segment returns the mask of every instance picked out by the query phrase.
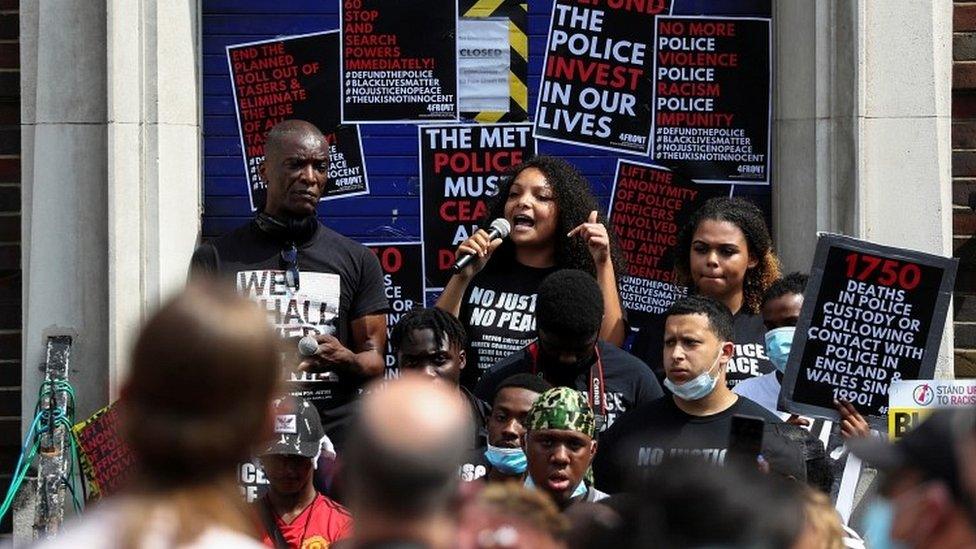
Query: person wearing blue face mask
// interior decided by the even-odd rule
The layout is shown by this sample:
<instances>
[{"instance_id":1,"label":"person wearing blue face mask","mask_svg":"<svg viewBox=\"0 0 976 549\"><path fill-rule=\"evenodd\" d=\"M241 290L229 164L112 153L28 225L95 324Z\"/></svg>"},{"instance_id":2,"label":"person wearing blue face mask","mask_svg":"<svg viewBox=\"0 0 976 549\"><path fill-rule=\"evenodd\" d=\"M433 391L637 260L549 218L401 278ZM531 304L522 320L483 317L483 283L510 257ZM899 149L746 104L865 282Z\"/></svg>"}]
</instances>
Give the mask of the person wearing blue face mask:
<instances>
[{"instance_id":1,"label":"person wearing blue face mask","mask_svg":"<svg viewBox=\"0 0 976 549\"><path fill-rule=\"evenodd\" d=\"M794 272L774 282L763 295L761 309L763 322L766 328L765 341L766 353L775 368L774 372L742 381L732 389L738 395L747 397L789 423L808 428L812 425L811 419L779 411L777 403L797 324L803 304L803 295L808 278L806 274ZM835 405L841 417L840 430L845 439L868 436L870 429L867 422L849 401L837 401Z\"/></svg>"},{"instance_id":2,"label":"person wearing blue face mask","mask_svg":"<svg viewBox=\"0 0 976 549\"><path fill-rule=\"evenodd\" d=\"M521 438L525 432L524 424L526 416L537 398L552 386L541 377L529 374L517 374L502 380L491 401L491 411L486 418L487 445L473 451L462 465L460 471L461 481L471 481L483 478L486 482L519 481L524 480L526 469L526 458L521 445Z\"/></svg>"},{"instance_id":3,"label":"person wearing blue face mask","mask_svg":"<svg viewBox=\"0 0 976 549\"><path fill-rule=\"evenodd\" d=\"M626 490L634 476L640 477L670 459L681 456L695 456L710 464L723 465L726 459L733 415L758 417L769 423L782 423L777 417L751 400L733 393L725 384L726 366L734 352L732 314L724 304L710 297L693 295L676 302L665 315L663 362L666 376L665 385L673 394L638 407L619 418L615 424L600 436L601 449L594 467L596 486L602 490L613 493Z\"/></svg>"},{"instance_id":4,"label":"person wearing blue face mask","mask_svg":"<svg viewBox=\"0 0 976 549\"><path fill-rule=\"evenodd\" d=\"M966 507L966 492L962 478L960 456L955 450L959 434L953 429L959 410L937 410L924 422L893 444L874 438L859 439L850 443L854 453L877 468L882 474L880 493L882 497L873 501L864 516L863 529L868 547L875 549L904 548L932 548L947 549L976 547L976 531L968 518Z\"/></svg>"}]
</instances>

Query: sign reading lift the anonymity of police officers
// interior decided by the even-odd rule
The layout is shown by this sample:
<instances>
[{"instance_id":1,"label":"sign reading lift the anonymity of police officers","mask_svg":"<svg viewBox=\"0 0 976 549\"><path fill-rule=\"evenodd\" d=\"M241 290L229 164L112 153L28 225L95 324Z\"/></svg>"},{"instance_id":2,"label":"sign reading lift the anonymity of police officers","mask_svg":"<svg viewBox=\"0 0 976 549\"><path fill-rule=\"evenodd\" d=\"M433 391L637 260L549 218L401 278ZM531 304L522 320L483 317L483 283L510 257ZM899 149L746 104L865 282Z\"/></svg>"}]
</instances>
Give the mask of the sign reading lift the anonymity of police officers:
<instances>
[{"instance_id":1,"label":"sign reading lift the anonymity of police officers","mask_svg":"<svg viewBox=\"0 0 976 549\"><path fill-rule=\"evenodd\" d=\"M838 399L849 400L876 428L884 428L889 404L888 395L891 382L900 380L929 379L933 376L958 261L954 259L880 245L838 235L824 235L819 239L810 280L805 292L803 307L794 338L781 395L788 411L838 420L833 402Z\"/></svg>"}]
</instances>

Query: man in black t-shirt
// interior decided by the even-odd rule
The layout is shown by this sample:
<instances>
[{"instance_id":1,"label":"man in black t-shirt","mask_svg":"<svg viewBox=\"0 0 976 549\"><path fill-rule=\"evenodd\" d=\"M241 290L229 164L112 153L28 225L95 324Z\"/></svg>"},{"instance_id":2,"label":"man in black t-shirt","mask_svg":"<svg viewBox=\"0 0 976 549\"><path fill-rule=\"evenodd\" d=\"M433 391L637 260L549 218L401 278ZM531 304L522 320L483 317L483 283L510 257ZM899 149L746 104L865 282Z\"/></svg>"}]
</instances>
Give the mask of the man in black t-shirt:
<instances>
[{"instance_id":1,"label":"man in black t-shirt","mask_svg":"<svg viewBox=\"0 0 976 549\"><path fill-rule=\"evenodd\" d=\"M204 243L194 252L190 276L215 275L234 282L238 290L261 303L268 311L270 321L283 337L297 339L303 336L314 336L319 345L314 355L308 357L286 377L286 390L313 403L320 412L326 432L338 448L342 445L351 407L366 381L383 373L386 332L385 313L388 307L380 264L370 250L322 225L316 217L316 208L326 183L329 160L328 143L318 128L302 120L285 120L271 129L265 142L265 159L258 171L267 186L266 204L253 221L214 241Z\"/></svg>"},{"instance_id":2,"label":"man in black t-shirt","mask_svg":"<svg viewBox=\"0 0 976 549\"><path fill-rule=\"evenodd\" d=\"M460 375L466 364L464 327L451 313L435 308L413 309L404 315L392 329L390 342L400 370L414 370L428 377L431 381L460 391L468 405L472 430L475 436L470 445L472 449L485 446L487 438L485 419L490 410L487 404L459 385Z\"/></svg>"},{"instance_id":3,"label":"man in black t-shirt","mask_svg":"<svg viewBox=\"0 0 976 549\"><path fill-rule=\"evenodd\" d=\"M663 359L666 377L665 384L673 394L640 406L622 417L600 438L600 449L594 467L596 487L610 493L623 491L629 480L675 456L697 456L709 463L724 464L728 450L732 416L742 415L760 418L769 423L781 423L777 417L753 402L730 391L725 383L726 365L733 355L732 330L732 315L724 305L713 299L702 296L691 296L678 301L666 312Z\"/></svg>"},{"instance_id":4,"label":"man in black t-shirt","mask_svg":"<svg viewBox=\"0 0 976 549\"><path fill-rule=\"evenodd\" d=\"M539 374L553 385L575 388L584 394L596 415L598 433L610 425L623 413L640 404L652 401L664 394L650 370L643 362L610 343L598 340L604 309L600 289L593 277L581 271L566 269L549 275L539 287L536 310L538 340L503 360L484 375L475 389L475 394L482 398L491 398L502 380L519 373Z\"/></svg>"}]
</instances>

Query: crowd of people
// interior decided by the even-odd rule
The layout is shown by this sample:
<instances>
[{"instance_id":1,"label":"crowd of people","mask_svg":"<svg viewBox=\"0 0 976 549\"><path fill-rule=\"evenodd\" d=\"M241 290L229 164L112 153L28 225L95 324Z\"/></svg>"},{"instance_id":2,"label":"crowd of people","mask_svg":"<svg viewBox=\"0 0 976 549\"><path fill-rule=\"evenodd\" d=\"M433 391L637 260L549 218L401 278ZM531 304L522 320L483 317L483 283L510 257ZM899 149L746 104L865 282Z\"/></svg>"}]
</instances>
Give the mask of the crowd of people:
<instances>
[{"instance_id":1,"label":"crowd of people","mask_svg":"<svg viewBox=\"0 0 976 549\"><path fill-rule=\"evenodd\" d=\"M807 278L801 273L782 275L761 210L742 198L708 200L683 227L675 251L676 279L690 291L624 349L629 327L616 285L627 268L585 179L563 159L539 156L517 167L500 187L486 219L505 218L512 226L510 239L495 238L479 229L456 250L476 259L452 277L434 307L410 310L388 332L400 379L383 380L387 304L379 262L366 248L322 225L315 213L328 173L328 144L318 128L301 121L284 121L269 132L261 174L268 186L267 204L251 223L196 250L188 289L160 309L141 331L121 402L127 439L140 464L131 489L102 503L53 543L82 547L485 547L797 547L976 547L976 412L938 412L894 445L881 439L850 402L837 401L840 454L810 431L816 420L779 410L778 400ZM864 500L864 520L847 526L834 508L836 480L830 462L850 450L881 471ZM472 309L485 291L530 296L517 307L531 321L499 328L472 323ZM250 505L241 499L236 474L240 463L257 457L268 489ZM317 346L313 352L296 353L296 338L311 336Z\"/></svg>"}]
</instances>

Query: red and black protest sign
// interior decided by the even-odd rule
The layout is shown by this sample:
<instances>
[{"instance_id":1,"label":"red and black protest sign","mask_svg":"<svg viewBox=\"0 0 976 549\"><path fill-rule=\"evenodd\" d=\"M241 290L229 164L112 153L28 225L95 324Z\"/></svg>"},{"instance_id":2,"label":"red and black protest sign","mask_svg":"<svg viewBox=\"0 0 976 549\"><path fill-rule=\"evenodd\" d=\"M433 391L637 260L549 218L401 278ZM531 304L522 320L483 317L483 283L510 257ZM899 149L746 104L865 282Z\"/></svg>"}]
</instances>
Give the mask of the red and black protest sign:
<instances>
[{"instance_id":1,"label":"red and black protest sign","mask_svg":"<svg viewBox=\"0 0 976 549\"><path fill-rule=\"evenodd\" d=\"M252 210L263 208L266 195L266 184L257 172L264 159L264 145L267 133L276 124L287 119L307 120L321 129L328 139L330 161L327 186L322 195L323 200L367 194L369 190L358 126L340 124L340 106L338 88L339 31L320 33L228 46L227 55L234 92L237 118Z\"/></svg>"},{"instance_id":2,"label":"red and black protest sign","mask_svg":"<svg viewBox=\"0 0 976 549\"><path fill-rule=\"evenodd\" d=\"M748 18L673 17L661 15L655 23L654 53L653 142L652 158L657 162L682 168L691 179L699 182L768 184L770 169L771 39L769 19Z\"/></svg>"},{"instance_id":3,"label":"red and black protest sign","mask_svg":"<svg viewBox=\"0 0 976 549\"><path fill-rule=\"evenodd\" d=\"M640 1L556 0L553 7L535 119L535 137L573 143L622 152L646 155L650 149L651 114L649 107L653 91L653 28L656 15L670 11L670 0L644 0Z\"/></svg>"},{"instance_id":4,"label":"red and black protest sign","mask_svg":"<svg viewBox=\"0 0 976 549\"><path fill-rule=\"evenodd\" d=\"M648 325L652 317L663 314L676 300L687 294L687 288L674 281L674 249L677 244L678 233L689 217L706 200L717 195L717 189L695 184L664 167L623 160L618 160L610 206L609 223L627 260L628 274L620 279L619 288L621 300L627 311L630 324L639 329Z\"/></svg>"},{"instance_id":5,"label":"red and black protest sign","mask_svg":"<svg viewBox=\"0 0 976 549\"><path fill-rule=\"evenodd\" d=\"M879 245L838 235L824 235L819 240L784 379L782 394L788 411L836 420L839 416L833 406L834 399L847 399L876 426L886 427L889 383L896 380L931 379L934 372L954 281L958 260L919 252Z\"/></svg>"},{"instance_id":6,"label":"red and black protest sign","mask_svg":"<svg viewBox=\"0 0 976 549\"><path fill-rule=\"evenodd\" d=\"M114 403L98 411L89 418L72 428L78 441L82 460L81 467L88 484L90 499L100 499L113 494L124 488L135 469L136 459L134 454L121 436L118 410Z\"/></svg>"},{"instance_id":7,"label":"red and black protest sign","mask_svg":"<svg viewBox=\"0 0 976 549\"><path fill-rule=\"evenodd\" d=\"M457 2L453 0L341 0L342 56L342 121L347 122L403 122L425 120L457 120L459 116L457 88Z\"/></svg>"},{"instance_id":8,"label":"red and black protest sign","mask_svg":"<svg viewBox=\"0 0 976 549\"><path fill-rule=\"evenodd\" d=\"M419 126L419 150L421 201L421 233L424 246L424 275L427 288L438 290L443 288L449 280L457 246L478 229L477 223L487 214L487 200L497 194L501 179L509 169L534 156L537 147L529 124L506 124L476 125Z\"/></svg>"},{"instance_id":9,"label":"red and black protest sign","mask_svg":"<svg viewBox=\"0 0 976 549\"><path fill-rule=\"evenodd\" d=\"M392 350L391 339L391 331L403 315L413 309L424 307L423 250L421 241L407 243L379 243L366 245L379 259L384 275L385 293L391 307L387 315L387 346L385 356L385 379L399 378L399 368Z\"/></svg>"}]
</instances>

